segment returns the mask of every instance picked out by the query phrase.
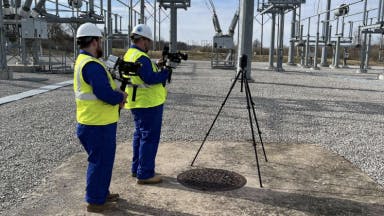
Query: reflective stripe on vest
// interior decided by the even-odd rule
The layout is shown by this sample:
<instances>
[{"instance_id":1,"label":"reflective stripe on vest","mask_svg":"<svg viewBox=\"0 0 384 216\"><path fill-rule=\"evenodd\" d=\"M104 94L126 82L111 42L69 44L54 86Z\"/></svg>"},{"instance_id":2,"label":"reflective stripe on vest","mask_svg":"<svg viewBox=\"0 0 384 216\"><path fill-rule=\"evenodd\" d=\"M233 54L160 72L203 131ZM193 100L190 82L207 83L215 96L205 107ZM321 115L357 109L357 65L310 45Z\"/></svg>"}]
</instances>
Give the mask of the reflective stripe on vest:
<instances>
[{"instance_id":1,"label":"reflective stripe on vest","mask_svg":"<svg viewBox=\"0 0 384 216\"><path fill-rule=\"evenodd\" d=\"M94 57L93 59L92 57L87 55L78 65L75 69L77 72L76 74L77 88L75 91L75 95L76 99L85 100L98 100L98 99L92 92L90 93L81 92L81 83L82 78L81 77L82 69L87 62L93 61Z\"/></svg>"},{"instance_id":2,"label":"reflective stripe on vest","mask_svg":"<svg viewBox=\"0 0 384 216\"><path fill-rule=\"evenodd\" d=\"M114 81L102 62L95 58L91 56L83 54L79 54L75 64L74 71L74 89L76 100L76 111L77 121L82 124L89 125L105 125L117 122L119 117L118 112L118 105L111 105L105 102L98 99L93 93L92 86L85 82L82 75L83 69L86 64L93 61L99 64L103 67L108 79L112 89L116 90L116 85ZM98 73L102 71L91 71L91 73L95 72Z\"/></svg>"},{"instance_id":3,"label":"reflective stripe on vest","mask_svg":"<svg viewBox=\"0 0 384 216\"><path fill-rule=\"evenodd\" d=\"M128 99L126 105L125 103L125 108L129 109L136 108L145 108L154 107L162 104L166 101L167 92L165 88L162 83L150 85L145 83L139 76L127 76L130 78L132 85L126 88L126 92L128 93ZM145 53L135 48L129 48L124 56L124 61L129 62L136 62L140 57L144 56L149 59L149 56ZM153 63L151 63L152 68L152 72L157 73L159 68ZM133 88L137 88L135 99L134 101L132 100L133 92Z\"/></svg>"}]
</instances>

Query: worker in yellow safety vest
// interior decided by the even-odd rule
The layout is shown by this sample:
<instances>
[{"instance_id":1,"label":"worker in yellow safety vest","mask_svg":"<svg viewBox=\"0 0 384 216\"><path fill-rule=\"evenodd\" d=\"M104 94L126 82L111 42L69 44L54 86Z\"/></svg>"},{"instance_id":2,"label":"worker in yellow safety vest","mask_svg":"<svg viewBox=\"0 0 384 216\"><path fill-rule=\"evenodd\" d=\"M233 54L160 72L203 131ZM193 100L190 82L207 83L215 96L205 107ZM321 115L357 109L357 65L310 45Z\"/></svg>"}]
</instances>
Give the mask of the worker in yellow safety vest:
<instances>
[{"instance_id":1,"label":"worker in yellow safety vest","mask_svg":"<svg viewBox=\"0 0 384 216\"><path fill-rule=\"evenodd\" d=\"M116 84L107 70L103 62L98 59L103 56L102 43L102 34L95 24L89 23L83 23L77 30L76 39L80 50L74 66L74 89L76 100L77 135L81 143L88 154L88 164L86 182L86 192L85 199L88 204L86 209L90 212L98 212L108 208L110 201L116 201L119 195L110 193L109 189L114 161L116 146L116 134L117 122L119 118L118 109L123 106L128 95L116 88Z\"/></svg>"},{"instance_id":2,"label":"worker in yellow safety vest","mask_svg":"<svg viewBox=\"0 0 384 216\"><path fill-rule=\"evenodd\" d=\"M125 89L129 96L125 105L125 109L130 109L134 119L135 127L135 131L133 135L133 154L131 171L133 177L137 177L137 184L151 184L160 183L162 180L161 176L155 173L155 160L160 138L163 110L163 105L166 101L167 91L164 84L168 78L169 70L165 68L159 70L156 64L153 63L147 53L150 49L152 44L152 31L146 24L140 24L134 27L130 35L133 45L127 51L124 56L124 61L129 62L140 62L142 66L138 69L137 74L129 77L132 84Z\"/></svg>"}]
</instances>

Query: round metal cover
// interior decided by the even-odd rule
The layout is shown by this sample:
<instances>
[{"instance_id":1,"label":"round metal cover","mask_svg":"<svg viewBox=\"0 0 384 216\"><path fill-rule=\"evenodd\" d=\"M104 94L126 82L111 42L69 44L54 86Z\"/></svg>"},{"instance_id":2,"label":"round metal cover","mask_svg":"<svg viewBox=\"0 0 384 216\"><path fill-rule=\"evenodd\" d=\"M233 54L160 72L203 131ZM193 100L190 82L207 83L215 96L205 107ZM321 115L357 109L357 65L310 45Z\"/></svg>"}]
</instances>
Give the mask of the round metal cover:
<instances>
[{"instance_id":1,"label":"round metal cover","mask_svg":"<svg viewBox=\"0 0 384 216\"><path fill-rule=\"evenodd\" d=\"M202 168L204 169L194 169L186 171L178 175L177 178L178 182L187 187L199 190L210 191L222 191L231 190L235 189L240 188L246 184L246 178L234 172L220 169Z\"/></svg>"}]
</instances>

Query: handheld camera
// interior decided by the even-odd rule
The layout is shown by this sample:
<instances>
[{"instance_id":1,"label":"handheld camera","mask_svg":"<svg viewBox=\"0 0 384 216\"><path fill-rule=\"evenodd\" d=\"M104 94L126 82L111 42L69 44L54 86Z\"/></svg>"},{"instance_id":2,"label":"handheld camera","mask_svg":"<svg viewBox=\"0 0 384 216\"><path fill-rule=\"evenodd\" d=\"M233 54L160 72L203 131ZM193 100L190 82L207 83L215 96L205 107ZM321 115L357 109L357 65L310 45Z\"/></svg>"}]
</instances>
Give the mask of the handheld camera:
<instances>
[{"instance_id":1,"label":"handheld camera","mask_svg":"<svg viewBox=\"0 0 384 216\"><path fill-rule=\"evenodd\" d=\"M184 61L188 60L188 54L186 53L182 53L179 51L175 53L171 53L169 52L169 48L168 46L164 46L162 53L162 60L165 67L169 70L168 83L172 82L171 81L172 73L172 69L175 68L176 64L180 64L183 59Z\"/></svg>"},{"instance_id":2,"label":"handheld camera","mask_svg":"<svg viewBox=\"0 0 384 216\"><path fill-rule=\"evenodd\" d=\"M109 55L107 61L106 60L106 65L113 78L121 82L120 90L125 91L126 86L131 83L128 77L129 76L138 76L138 70L142 65L141 63L137 62L127 62L123 60L119 57L113 55ZM118 76L116 73L116 68L118 72Z\"/></svg>"}]
</instances>

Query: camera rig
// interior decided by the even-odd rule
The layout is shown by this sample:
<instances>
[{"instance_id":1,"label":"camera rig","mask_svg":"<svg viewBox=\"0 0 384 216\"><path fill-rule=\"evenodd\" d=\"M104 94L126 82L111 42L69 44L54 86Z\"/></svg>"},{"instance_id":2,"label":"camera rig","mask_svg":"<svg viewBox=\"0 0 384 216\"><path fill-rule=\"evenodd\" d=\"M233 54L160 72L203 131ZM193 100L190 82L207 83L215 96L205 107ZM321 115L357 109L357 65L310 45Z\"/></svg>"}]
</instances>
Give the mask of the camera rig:
<instances>
[{"instance_id":1,"label":"camera rig","mask_svg":"<svg viewBox=\"0 0 384 216\"><path fill-rule=\"evenodd\" d=\"M170 53L169 51L169 47L165 45L162 51L162 60L163 66L167 68L169 70L168 83L170 83L171 82L172 72L175 67L176 69L176 65L180 63L183 59L184 61L188 60L188 54L186 53L182 53L179 51L175 53Z\"/></svg>"},{"instance_id":2,"label":"camera rig","mask_svg":"<svg viewBox=\"0 0 384 216\"><path fill-rule=\"evenodd\" d=\"M128 76L138 76L138 69L143 65L139 62L127 62L123 60L119 57L113 55L109 55L107 61L106 60L106 65L113 79L117 80L121 82L120 90L125 91L126 86L132 84ZM116 69L118 72L118 74L116 74Z\"/></svg>"}]
</instances>

